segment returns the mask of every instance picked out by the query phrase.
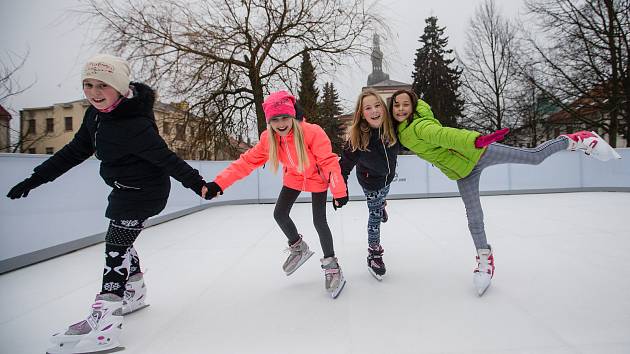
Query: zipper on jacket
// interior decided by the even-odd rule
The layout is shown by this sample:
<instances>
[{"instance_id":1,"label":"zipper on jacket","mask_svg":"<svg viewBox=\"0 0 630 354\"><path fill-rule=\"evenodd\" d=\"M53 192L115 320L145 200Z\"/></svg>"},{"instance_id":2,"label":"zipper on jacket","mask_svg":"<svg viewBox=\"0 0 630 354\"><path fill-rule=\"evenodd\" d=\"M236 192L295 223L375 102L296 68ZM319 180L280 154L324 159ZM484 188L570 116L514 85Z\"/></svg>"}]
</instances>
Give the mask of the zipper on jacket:
<instances>
[{"instance_id":1,"label":"zipper on jacket","mask_svg":"<svg viewBox=\"0 0 630 354\"><path fill-rule=\"evenodd\" d=\"M142 188L129 186L119 183L118 181L114 181L114 184L117 188L122 189L126 189L139 190Z\"/></svg>"},{"instance_id":2,"label":"zipper on jacket","mask_svg":"<svg viewBox=\"0 0 630 354\"><path fill-rule=\"evenodd\" d=\"M387 150L385 146L384 141L381 139L380 138L383 147L386 159L388 173L387 174L385 177L383 189L384 188L387 186L387 181L388 177L391 172L388 155Z\"/></svg>"},{"instance_id":3,"label":"zipper on jacket","mask_svg":"<svg viewBox=\"0 0 630 354\"><path fill-rule=\"evenodd\" d=\"M292 159L289 147L287 141L286 137L281 137L281 141L285 142L284 143L287 154L289 161L293 167L297 168L297 167Z\"/></svg>"},{"instance_id":4,"label":"zipper on jacket","mask_svg":"<svg viewBox=\"0 0 630 354\"><path fill-rule=\"evenodd\" d=\"M100 126L100 121L98 113L97 112L94 119L96 123L96 128L94 134L94 153L96 158L98 159L99 157L97 151L97 138L98 130Z\"/></svg>"}]
</instances>

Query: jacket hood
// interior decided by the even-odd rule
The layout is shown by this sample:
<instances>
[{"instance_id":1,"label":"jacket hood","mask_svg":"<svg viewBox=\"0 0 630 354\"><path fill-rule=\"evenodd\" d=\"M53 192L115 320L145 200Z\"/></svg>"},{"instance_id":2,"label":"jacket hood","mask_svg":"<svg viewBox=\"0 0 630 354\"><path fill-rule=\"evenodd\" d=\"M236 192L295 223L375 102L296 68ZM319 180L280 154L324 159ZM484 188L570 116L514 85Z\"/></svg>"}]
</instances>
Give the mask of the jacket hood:
<instances>
[{"instance_id":1,"label":"jacket hood","mask_svg":"<svg viewBox=\"0 0 630 354\"><path fill-rule=\"evenodd\" d=\"M156 96L154 90L145 84L136 82L130 83L133 93L133 97L123 100L110 114L118 119L123 118L132 118L140 116L148 116L152 118L154 117L153 112Z\"/></svg>"}]
</instances>

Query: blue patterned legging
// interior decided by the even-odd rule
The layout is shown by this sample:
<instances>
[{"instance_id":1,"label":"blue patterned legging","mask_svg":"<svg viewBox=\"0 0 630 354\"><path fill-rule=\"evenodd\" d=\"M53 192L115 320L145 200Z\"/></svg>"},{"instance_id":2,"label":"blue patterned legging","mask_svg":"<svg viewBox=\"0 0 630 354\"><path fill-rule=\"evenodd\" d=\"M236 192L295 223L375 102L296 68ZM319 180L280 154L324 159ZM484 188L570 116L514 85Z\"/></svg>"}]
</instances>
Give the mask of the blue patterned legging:
<instances>
[{"instance_id":1,"label":"blue patterned legging","mask_svg":"<svg viewBox=\"0 0 630 354\"><path fill-rule=\"evenodd\" d=\"M368 238L368 244L370 247L380 245L380 227L383 215L383 210L385 205L385 201L390 188L390 184L376 191L364 190L364 193L366 197L369 212L367 228Z\"/></svg>"}]
</instances>

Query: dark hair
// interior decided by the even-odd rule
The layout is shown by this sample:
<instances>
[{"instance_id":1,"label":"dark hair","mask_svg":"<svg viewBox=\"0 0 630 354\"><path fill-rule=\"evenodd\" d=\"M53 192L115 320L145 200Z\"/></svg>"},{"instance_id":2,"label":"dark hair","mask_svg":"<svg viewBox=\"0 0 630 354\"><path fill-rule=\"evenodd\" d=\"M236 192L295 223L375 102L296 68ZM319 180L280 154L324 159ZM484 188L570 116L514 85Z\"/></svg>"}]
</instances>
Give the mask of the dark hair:
<instances>
[{"instance_id":1,"label":"dark hair","mask_svg":"<svg viewBox=\"0 0 630 354\"><path fill-rule=\"evenodd\" d=\"M388 101L388 112L392 119L394 126L396 132L400 123L395 118L393 110L394 102L395 98L402 94L406 94L410 96L412 108L412 112L411 116L406 119L409 120L413 120L413 116L416 114L415 111L418 101L419 100L416 94L410 90L402 89L394 92Z\"/></svg>"}]
</instances>

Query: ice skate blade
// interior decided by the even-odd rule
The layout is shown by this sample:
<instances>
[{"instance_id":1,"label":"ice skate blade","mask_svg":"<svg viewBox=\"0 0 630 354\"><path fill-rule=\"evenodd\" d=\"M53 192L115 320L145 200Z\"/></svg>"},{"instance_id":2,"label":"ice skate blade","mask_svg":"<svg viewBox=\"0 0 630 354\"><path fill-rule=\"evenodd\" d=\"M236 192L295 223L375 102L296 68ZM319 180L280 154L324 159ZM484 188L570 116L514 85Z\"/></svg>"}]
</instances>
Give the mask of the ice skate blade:
<instances>
[{"instance_id":1,"label":"ice skate blade","mask_svg":"<svg viewBox=\"0 0 630 354\"><path fill-rule=\"evenodd\" d=\"M491 282L486 283L488 284L475 284L476 291L478 296L479 297L483 296L490 286L491 284Z\"/></svg>"},{"instance_id":2,"label":"ice skate blade","mask_svg":"<svg viewBox=\"0 0 630 354\"><path fill-rule=\"evenodd\" d=\"M376 274L372 268L370 267L368 267L368 270L371 275L376 279L379 281L382 281L384 275L380 275Z\"/></svg>"},{"instance_id":3,"label":"ice skate blade","mask_svg":"<svg viewBox=\"0 0 630 354\"><path fill-rule=\"evenodd\" d=\"M344 278L343 280L340 284L338 288L334 291L330 293L331 297L334 299L336 299L339 295L343 289L346 283L346 281Z\"/></svg>"},{"instance_id":4,"label":"ice skate blade","mask_svg":"<svg viewBox=\"0 0 630 354\"><path fill-rule=\"evenodd\" d=\"M603 139L595 132L590 132L598 138L601 146L597 150L593 149L590 153L591 154L587 153L588 156L604 162L613 159L621 159L621 156L617 153L615 149L613 148Z\"/></svg>"},{"instance_id":5,"label":"ice skate blade","mask_svg":"<svg viewBox=\"0 0 630 354\"><path fill-rule=\"evenodd\" d=\"M150 304L145 304L141 306L134 309L130 311L126 312L123 311L123 316L129 315L141 310L145 308L150 306Z\"/></svg>"},{"instance_id":6,"label":"ice skate blade","mask_svg":"<svg viewBox=\"0 0 630 354\"><path fill-rule=\"evenodd\" d=\"M314 253L314 251L310 251L309 249L309 252L307 256L303 258L302 259L292 271L290 272L284 273L288 276L292 274L304 264Z\"/></svg>"},{"instance_id":7,"label":"ice skate blade","mask_svg":"<svg viewBox=\"0 0 630 354\"><path fill-rule=\"evenodd\" d=\"M88 351L90 352L82 351L72 351L72 349L71 349L64 351L57 351L59 348L56 347L48 349L49 350L45 353L48 354L95 354L93 353L100 354L106 354L118 352L125 350L125 347L119 346L118 347L96 351Z\"/></svg>"}]
</instances>

